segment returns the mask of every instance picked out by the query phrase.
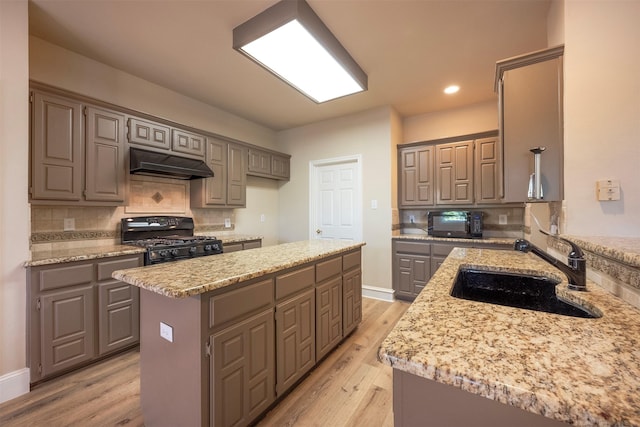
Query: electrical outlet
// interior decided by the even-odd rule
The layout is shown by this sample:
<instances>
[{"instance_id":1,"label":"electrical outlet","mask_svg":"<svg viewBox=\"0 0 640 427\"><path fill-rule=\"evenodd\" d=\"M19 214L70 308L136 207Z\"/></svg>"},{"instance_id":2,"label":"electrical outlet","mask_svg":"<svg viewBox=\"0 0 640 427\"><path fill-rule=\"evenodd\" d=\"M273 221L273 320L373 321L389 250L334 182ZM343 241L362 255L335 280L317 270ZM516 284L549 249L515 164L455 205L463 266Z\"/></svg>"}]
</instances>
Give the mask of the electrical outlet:
<instances>
[{"instance_id":1,"label":"electrical outlet","mask_svg":"<svg viewBox=\"0 0 640 427\"><path fill-rule=\"evenodd\" d=\"M73 218L64 218L63 223L63 230L66 231L71 231L75 230L75 219Z\"/></svg>"},{"instance_id":2,"label":"electrical outlet","mask_svg":"<svg viewBox=\"0 0 640 427\"><path fill-rule=\"evenodd\" d=\"M414 215L410 215L409 218L410 223L413 223L411 224L415 223L415 217Z\"/></svg>"},{"instance_id":3,"label":"electrical outlet","mask_svg":"<svg viewBox=\"0 0 640 427\"><path fill-rule=\"evenodd\" d=\"M371 209L377 209L378 207L378 201L376 199L372 199L371 202Z\"/></svg>"},{"instance_id":4,"label":"electrical outlet","mask_svg":"<svg viewBox=\"0 0 640 427\"><path fill-rule=\"evenodd\" d=\"M225 218L224 221L224 227L227 228L231 228L231 222L230 218Z\"/></svg>"},{"instance_id":5,"label":"electrical outlet","mask_svg":"<svg viewBox=\"0 0 640 427\"><path fill-rule=\"evenodd\" d=\"M499 225L506 225L508 223L507 216L506 214L500 214L499 217Z\"/></svg>"},{"instance_id":6,"label":"electrical outlet","mask_svg":"<svg viewBox=\"0 0 640 427\"><path fill-rule=\"evenodd\" d=\"M173 328L169 325L162 322L160 322L160 336L166 340L170 342L173 342Z\"/></svg>"},{"instance_id":7,"label":"electrical outlet","mask_svg":"<svg viewBox=\"0 0 640 427\"><path fill-rule=\"evenodd\" d=\"M266 217L265 214L261 214L260 217L260 222L264 222L266 221Z\"/></svg>"}]
</instances>

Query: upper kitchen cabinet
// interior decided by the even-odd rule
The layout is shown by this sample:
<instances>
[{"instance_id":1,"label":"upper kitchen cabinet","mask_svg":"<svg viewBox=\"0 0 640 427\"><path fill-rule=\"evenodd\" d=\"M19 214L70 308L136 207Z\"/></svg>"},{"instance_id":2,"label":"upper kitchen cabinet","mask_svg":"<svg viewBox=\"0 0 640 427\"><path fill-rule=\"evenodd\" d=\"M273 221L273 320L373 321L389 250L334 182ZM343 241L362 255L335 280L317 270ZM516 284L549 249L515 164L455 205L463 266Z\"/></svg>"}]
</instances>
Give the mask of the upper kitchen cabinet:
<instances>
[{"instance_id":1,"label":"upper kitchen cabinet","mask_svg":"<svg viewBox=\"0 0 640 427\"><path fill-rule=\"evenodd\" d=\"M124 115L110 110L98 108L55 93L33 90L31 98L32 105L31 178L30 194L32 203L49 203L70 202L74 204L113 205L123 204L126 200L125 123Z\"/></svg>"},{"instance_id":2,"label":"upper kitchen cabinet","mask_svg":"<svg viewBox=\"0 0 640 427\"><path fill-rule=\"evenodd\" d=\"M474 145L473 141L462 141L452 143L436 145L436 202L439 205L448 205L471 204L474 202L473 188L473 149Z\"/></svg>"},{"instance_id":3,"label":"upper kitchen cabinet","mask_svg":"<svg viewBox=\"0 0 640 427\"><path fill-rule=\"evenodd\" d=\"M433 146L419 146L415 147L400 148L398 155L399 167L400 198L399 203L400 207L430 206L434 206L434 197Z\"/></svg>"},{"instance_id":4,"label":"upper kitchen cabinet","mask_svg":"<svg viewBox=\"0 0 640 427\"><path fill-rule=\"evenodd\" d=\"M128 119L128 137L129 143L149 147L166 150L169 150L171 146L170 135L170 129L168 126L153 122L133 117Z\"/></svg>"},{"instance_id":5,"label":"upper kitchen cabinet","mask_svg":"<svg viewBox=\"0 0 640 427\"><path fill-rule=\"evenodd\" d=\"M85 199L89 201L103 201L124 202L125 198L127 173L125 165L125 119L124 115L109 110L86 107L86 170Z\"/></svg>"},{"instance_id":6,"label":"upper kitchen cabinet","mask_svg":"<svg viewBox=\"0 0 640 427\"><path fill-rule=\"evenodd\" d=\"M494 130L480 133L409 144L398 147L398 159L399 207L404 209L485 204L497 204L502 202L500 194L501 184L501 164L498 131Z\"/></svg>"},{"instance_id":7,"label":"upper kitchen cabinet","mask_svg":"<svg viewBox=\"0 0 640 427\"><path fill-rule=\"evenodd\" d=\"M245 158L247 149L239 144L209 137L206 146L206 163L212 169L214 176L210 178L194 180L191 183L191 195L190 202L192 208L219 207L244 207L246 203L246 162Z\"/></svg>"},{"instance_id":8,"label":"upper kitchen cabinet","mask_svg":"<svg viewBox=\"0 0 640 427\"><path fill-rule=\"evenodd\" d=\"M33 91L31 97L32 107L31 124L32 128L31 165L31 199L38 200L52 200L79 201L82 197L83 145L83 132L82 103L56 95Z\"/></svg>"},{"instance_id":9,"label":"upper kitchen cabinet","mask_svg":"<svg viewBox=\"0 0 640 427\"><path fill-rule=\"evenodd\" d=\"M482 138L475 141L475 156L474 163L475 171L474 176L475 202L479 204L501 203L501 174L499 158L499 139L497 135L492 137Z\"/></svg>"},{"instance_id":10,"label":"upper kitchen cabinet","mask_svg":"<svg viewBox=\"0 0 640 427\"><path fill-rule=\"evenodd\" d=\"M534 155L530 150L537 147L545 147L540 160L543 201L558 201L563 199L563 45L497 62L495 87L499 95L500 132L503 150L504 202L527 202L530 176L533 172Z\"/></svg>"},{"instance_id":11,"label":"upper kitchen cabinet","mask_svg":"<svg viewBox=\"0 0 640 427\"><path fill-rule=\"evenodd\" d=\"M205 144L206 138L205 136L179 129L172 129L172 150L175 152L192 155L197 157L204 158L205 156Z\"/></svg>"},{"instance_id":12,"label":"upper kitchen cabinet","mask_svg":"<svg viewBox=\"0 0 640 427\"><path fill-rule=\"evenodd\" d=\"M250 175L279 180L289 180L290 174L290 156L251 147L248 150L248 165L247 174Z\"/></svg>"}]
</instances>

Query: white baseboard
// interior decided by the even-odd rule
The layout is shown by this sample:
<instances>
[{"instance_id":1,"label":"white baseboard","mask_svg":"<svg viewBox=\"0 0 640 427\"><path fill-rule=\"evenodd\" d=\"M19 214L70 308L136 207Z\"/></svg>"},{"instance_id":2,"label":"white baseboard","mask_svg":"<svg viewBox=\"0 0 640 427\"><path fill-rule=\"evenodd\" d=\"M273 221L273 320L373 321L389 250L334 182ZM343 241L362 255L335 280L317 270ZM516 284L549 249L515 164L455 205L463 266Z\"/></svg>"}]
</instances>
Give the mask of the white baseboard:
<instances>
[{"instance_id":1,"label":"white baseboard","mask_svg":"<svg viewBox=\"0 0 640 427\"><path fill-rule=\"evenodd\" d=\"M378 287L363 285L362 288L362 293L363 297L366 297L380 300L390 302L394 302L394 290L386 288L382 288Z\"/></svg>"},{"instance_id":2,"label":"white baseboard","mask_svg":"<svg viewBox=\"0 0 640 427\"><path fill-rule=\"evenodd\" d=\"M27 367L19 370L0 376L0 403L8 401L14 398L27 393L30 391L29 383L30 381L29 370Z\"/></svg>"}]
</instances>

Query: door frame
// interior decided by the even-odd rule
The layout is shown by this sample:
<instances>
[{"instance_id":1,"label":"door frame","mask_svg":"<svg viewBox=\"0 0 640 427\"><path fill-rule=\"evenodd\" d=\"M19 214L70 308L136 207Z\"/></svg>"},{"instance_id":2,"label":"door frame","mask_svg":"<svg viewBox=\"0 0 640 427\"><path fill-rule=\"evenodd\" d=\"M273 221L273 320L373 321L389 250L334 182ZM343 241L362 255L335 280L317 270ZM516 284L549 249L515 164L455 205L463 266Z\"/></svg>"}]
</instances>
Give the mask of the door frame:
<instances>
[{"instance_id":1,"label":"door frame","mask_svg":"<svg viewBox=\"0 0 640 427\"><path fill-rule=\"evenodd\" d=\"M356 176L358 181L354 203L354 211L353 213L355 234L354 239L355 243L363 240L363 211L362 202L363 198L362 161L362 154L355 154L357 155L344 156L333 158L317 160L313 160L309 162L309 240L316 240L315 226L317 219L317 202L318 192L317 171L319 167L342 164L355 163L356 169Z\"/></svg>"}]
</instances>

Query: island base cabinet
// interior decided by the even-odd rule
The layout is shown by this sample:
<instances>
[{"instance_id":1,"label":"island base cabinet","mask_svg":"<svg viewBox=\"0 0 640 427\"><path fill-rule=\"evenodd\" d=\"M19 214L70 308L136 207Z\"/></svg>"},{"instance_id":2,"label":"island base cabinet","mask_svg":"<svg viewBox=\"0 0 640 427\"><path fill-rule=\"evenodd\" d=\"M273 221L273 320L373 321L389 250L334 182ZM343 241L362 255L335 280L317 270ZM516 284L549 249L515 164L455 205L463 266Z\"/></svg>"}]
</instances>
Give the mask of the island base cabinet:
<instances>
[{"instance_id":1,"label":"island base cabinet","mask_svg":"<svg viewBox=\"0 0 640 427\"><path fill-rule=\"evenodd\" d=\"M277 365L276 369L277 375L277 395L280 396L292 386L307 372L315 365L315 289L311 289L276 306L276 343Z\"/></svg>"},{"instance_id":2,"label":"island base cabinet","mask_svg":"<svg viewBox=\"0 0 640 427\"><path fill-rule=\"evenodd\" d=\"M327 354L341 341L342 337L342 277L338 277L316 287L316 360L319 360Z\"/></svg>"},{"instance_id":3,"label":"island base cabinet","mask_svg":"<svg viewBox=\"0 0 640 427\"><path fill-rule=\"evenodd\" d=\"M243 426L248 424L265 410L275 399L274 321L273 309L269 309L234 326L225 329L211 337L212 349L211 372L216 373L213 377L211 395L214 409L213 417L215 427Z\"/></svg>"},{"instance_id":4,"label":"island base cabinet","mask_svg":"<svg viewBox=\"0 0 640 427\"><path fill-rule=\"evenodd\" d=\"M553 419L483 397L450 385L444 384L395 369L393 373L393 403L394 423L395 427L427 425L454 427L466 427L470 426L479 427L560 427L568 424Z\"/></svg>"}]
</instances>

